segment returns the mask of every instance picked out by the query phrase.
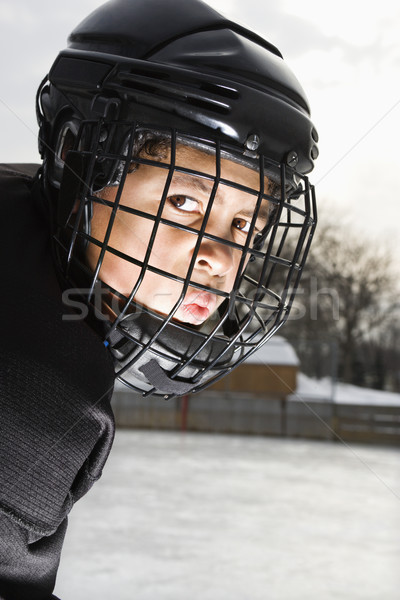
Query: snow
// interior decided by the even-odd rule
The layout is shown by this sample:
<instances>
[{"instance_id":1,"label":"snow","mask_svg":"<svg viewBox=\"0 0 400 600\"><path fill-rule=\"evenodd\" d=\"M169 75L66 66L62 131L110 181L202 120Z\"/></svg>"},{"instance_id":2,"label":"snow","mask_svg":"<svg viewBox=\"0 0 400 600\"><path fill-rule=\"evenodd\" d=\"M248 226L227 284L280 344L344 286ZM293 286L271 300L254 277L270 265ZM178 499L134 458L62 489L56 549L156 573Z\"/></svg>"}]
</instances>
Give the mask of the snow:
<instances>
[{"instance_id":1,"label":"snow","mask_svg":"<svg viewBox=\"0 0 400 600\"><path fill-rule=\"evenodd\" d=\"M263 364L272 366L276 365L285 366L299 366L299 360L294 349L286 339L280 336L274 336L269 340L256 352L247 359L246 363L253 364Z\"/></svg>"},{"instance_id":2,"label":"snow","mask_svg":"<svg viewBox=\"0 0 400 600\"><path fill-rule=\"evenodd\" d=\"M63 600L219 600L397 600L400 581L399 569L400 547L400 485L397 449L304 440L152 431L119 431L102 479L72 510L55 593Z\"/></svg>"},{"instance_id":3,"label":"snow","mask_svg":"<svg viewBox=\"0 0 400 600\"><path fill-rule=\"evenodd\" d=\"M393 406L400 407L400 394L385 391L375 390L359 387L350 384L338 383L334 385L331 378L326 378L319 380L310 378L300 372L297 377L297 386L296 393L291 396L291 400L315 399L321 401L332 401L342 404L351 404L385 406Z\"/></svg>"},{"instance_id":4,"label":"snow","mask_svg":"<svg viewBox=\"0 0 400 600\"><path fill-rule=\"evenodd\" d=\"M188 600L378 600L398 600L400 581L398 566L400 557L400 478L398 449L308 440L186 432L118 430L114 447L102 478L72 512L55 592L63 600ZM298 388L290 400L400 406L400 394L370 390L340 383L333 385L331 378L316 380L298 372ZM272 339L248 361L271 365L299 365L292 347L280 336Z\"/></svg>"}]
</instances>

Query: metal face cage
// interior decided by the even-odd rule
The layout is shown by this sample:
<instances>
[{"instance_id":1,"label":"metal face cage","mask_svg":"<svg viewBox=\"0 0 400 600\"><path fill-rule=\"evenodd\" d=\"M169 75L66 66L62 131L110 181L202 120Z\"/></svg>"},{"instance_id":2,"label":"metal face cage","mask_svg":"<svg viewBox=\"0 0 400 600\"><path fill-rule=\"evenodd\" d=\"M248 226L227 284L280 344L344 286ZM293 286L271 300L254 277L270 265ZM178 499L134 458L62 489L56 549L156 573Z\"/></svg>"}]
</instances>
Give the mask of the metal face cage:
<instances>
[{"instance_id":1,"label":"metal face cage","mask_svg":"<svg viewBox=\"0 0 400 600\"><path fill-rule=\"evenodd\" d=\"M202 390L227 374L246 359L271 337L287 319L302 272L316 224L315 195L307 177L263 156L245 155L217 140L188 136L178 131L117 121L100 121L83 121L73 149L66 154L57 218L59 227L55 236L56 254L74 294L83 298L103 330L104 342L114 357L116 375L120 381L146 396L153 394L168 398ZM202 255L206 246L231 258L230 277L213 276ZM201 318L190 316L190 307L202 314ZM182 193L177 183L185 179L187 185ZM176 206L181 202L184 208L189 201L190 211ZM149 198L143 192L148 184Z\"/></svg>"}]
</instances>

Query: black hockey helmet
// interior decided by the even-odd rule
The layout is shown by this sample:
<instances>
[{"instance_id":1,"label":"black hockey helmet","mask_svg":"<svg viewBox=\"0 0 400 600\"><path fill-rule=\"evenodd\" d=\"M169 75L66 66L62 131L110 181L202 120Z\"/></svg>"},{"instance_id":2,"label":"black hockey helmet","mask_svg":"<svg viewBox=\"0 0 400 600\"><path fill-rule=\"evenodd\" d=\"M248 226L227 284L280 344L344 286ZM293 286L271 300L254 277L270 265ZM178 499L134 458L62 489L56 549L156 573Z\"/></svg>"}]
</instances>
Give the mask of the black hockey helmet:
<instances>
[{"instance_id":1,"label":"black hockey helmet","mask_svg":"<svg viewBox=\"0 0 400 600\"><path fill-rule=\"evenodd\" d=\"M169 397L203 389L238 365L270 337L287 319L316 223L314 194L306 176L317 156L317 133L311 121L308 103L302 88L274 46L252 32L228 20L200 0L112 0L95 11L71 33L68 48L60 53L38 92L39 143L44 161L44 182L57 207L54 218L57 257L69 285L80 289L89 305L96 307L96 294L100 293L102 306L106 305L105 340L115 359L117 377L137 391ZM228 240L211 232L208 224L221 187L254 198L254 210L242 242ZM209 196L198 228L173 221L165 212L172 181L179 173L210 183ZM232 289L226 290L196 280L196 266L199 250L206 241L240 254ZM161 228L179 229L196 240L184 274L158 268L152 259ZM127 207L124 203L125 183L146 167L166 176L157 212L149 214L139 206ZM116 220L130 214L151 228L146 251L140 258L115 247L113 235ZM150 273L180 285L180 292L167 312L137 301L144 281ZM178 317L190 289L205 297L218 296L217 309L211 318L197 326ZM118 289L102 276L105 258L110 255L135 266L137 275L126 290ZM257 175L255 186L225 178L220 161L228 161ZM206 170L197 164L182 164L177 157L180 147L207 155L215 167ZM109 208L108 225L99 237L92 225L93 213L100 204ZM261 208L267 204L270 212L261 229L257 225ZM88 264L88 248L96 247L96 264ZM163 147L161 156L150 149ZM112 201L105 190L113 189Z\"/></svg>"}]
</instances>

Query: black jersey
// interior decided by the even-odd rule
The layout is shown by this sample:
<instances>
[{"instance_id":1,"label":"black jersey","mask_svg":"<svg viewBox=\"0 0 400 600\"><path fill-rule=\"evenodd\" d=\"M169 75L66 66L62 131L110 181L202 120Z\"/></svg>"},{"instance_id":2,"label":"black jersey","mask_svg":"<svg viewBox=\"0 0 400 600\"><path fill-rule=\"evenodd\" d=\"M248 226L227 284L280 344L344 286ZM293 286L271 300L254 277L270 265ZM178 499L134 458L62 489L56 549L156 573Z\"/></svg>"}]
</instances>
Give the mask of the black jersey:
<instances>
[{"instance_id":1,"label":"black jersey","mask_svg":"<svg viewBox=\"0 0 400 600\"><path fill-rule=\"evenodd\" d=\"M75 501L81 497L100 476L112 443L114 428L110 402L113 387L114 371L111 358L97 333L82 320L66 320L62 296L51 255L50 230L39 183L32 175L37 167L1 166L0 171L0 276L1 280L0 389L1 428L0 435L0 599L45 600L51 598L68 514Z\"/></svg>"}]
</instances>

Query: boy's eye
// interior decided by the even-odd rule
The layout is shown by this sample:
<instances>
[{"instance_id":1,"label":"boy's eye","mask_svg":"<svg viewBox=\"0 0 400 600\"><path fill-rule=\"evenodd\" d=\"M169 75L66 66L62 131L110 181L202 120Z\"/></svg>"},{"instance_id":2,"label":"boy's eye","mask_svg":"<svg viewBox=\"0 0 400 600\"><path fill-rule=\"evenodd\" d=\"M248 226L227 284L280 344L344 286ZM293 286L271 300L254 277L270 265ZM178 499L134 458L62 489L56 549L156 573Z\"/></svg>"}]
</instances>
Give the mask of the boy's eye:
<instances>
[{"instance_id":1,"label":"boy's eye","mask_svg":"<svg viewBox=\"0 0 400 600\"><path fill-rule=\"evenodd\" d=\"M242 218L235 218L233 222L233 226L238 229L242 232L244 233L248 233L250 229L250 222Z\"/></svg>"},{"instance_id":2,"label":"boy's eye","mask_svg":"<svg viewBox=\"0 0 400 600\"><path fill-rule=\"evenodd\" d=\"M199 208L197 201L184 195L175 195L177 196L172 196L168 198L169 202L176 208L182 211L189 212L198 212Z\"/></svg>"}]
</instances>

